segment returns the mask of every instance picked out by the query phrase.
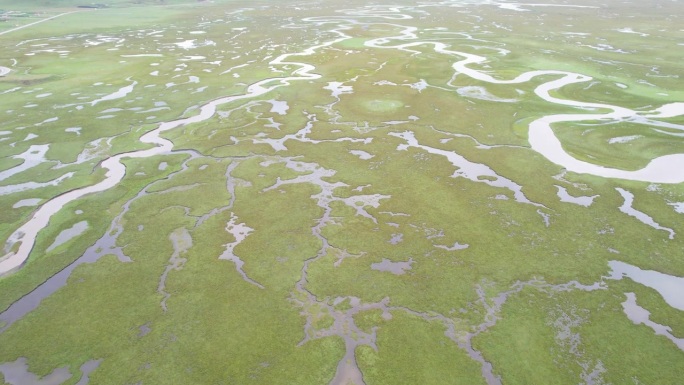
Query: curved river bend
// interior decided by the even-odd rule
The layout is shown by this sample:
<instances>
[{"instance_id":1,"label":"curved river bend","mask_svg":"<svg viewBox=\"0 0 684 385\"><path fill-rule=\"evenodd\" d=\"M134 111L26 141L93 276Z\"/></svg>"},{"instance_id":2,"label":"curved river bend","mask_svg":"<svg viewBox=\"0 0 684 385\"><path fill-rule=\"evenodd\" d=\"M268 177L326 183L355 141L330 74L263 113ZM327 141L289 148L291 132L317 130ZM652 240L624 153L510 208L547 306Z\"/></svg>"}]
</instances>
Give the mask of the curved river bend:
<instances>
[{"instance_id":1,"label":"curved river bend","mask_svg":"<svg viewBox=\"0 0 684 385\"><path fill-rule=\"evenodd\" d=\"M393 49L416 53L411 47L422 45L432 45L436 52L465 58L451 65L454 70L481 81L496 84L515 84L527 82L539 76L556 75L562 77L541 84L535 88L535 94L551 103L586 109L608 109L608 113L565 114L544 116L532 122L529 127L529 142L532 148L550 161L576 173L654 183L684 183L684 154L665 155L652 160L647 166L639 170L629 171L605 167L578 160L566 152L551 128L552 124L564 122L607 120L629 120L637 123L658 125L659 122L648 119L680 116L684 114L684 103L673 103L665 105L647 114L641 114L630 109L604 104L582 102L555 98L549 93L567 85L592 80L589 76L564 71L548 70L529 71L509 80L499 80L485 73L469 68L468 64L479 64L485 62L487 58L477 55L449 50L447 44L430 41L413 41L397 45L387 45L392 40L417 40L417 28L391 24L402 29L399 35L368 40L365 45L372 48ZM318 49L351 38L339 30L333 30L341 37L309 48L301 52L282 55L273 60L270 64L293 65L300 67L289 77L269 78L250 85L245 94L225 97L210 102L202 106L197 116L162 123L158 128L145 134L140 138L140 142L157 145L153 148L120 154L104 160L101 164L107 171L104 180L94 185L71 191L52 199L39 208L30 220L14 232L8 239L6 250L10 250L15 243L20 242L17 252L8 252L0 261L0 275L16 270L26 261L34 245L38 232L47 226L49 219L65 205L85 195L106 190L118 184L124 178L126 169L122 162L122 158L144 158L167 153L173 148L172 142L160 137L161 133L180 126L205 121L215 114L217 106L237 100L256 97L296 80L313 80L322 77L312 72L316 67L305 63L286 61L288 57L311 55ZM380 13L376 15L359 15L359 17L376 17L395 20L407 18ZM328 22L338 23L347 16L325 20L307 19L324 24ZM672 128L684 130L684 126L662 124ZM353 24L359 23L353 19L347 21ZM279 83L268 86L274 80Z\"/></svg>"},{"instance_id":2,"label":"curved river bend","mask_svg":"<svg viewBox=\"0 0 684 385\"><path fill-rule=\"evenodd\" d=\"M566 152L551 128L552 124L564 122L595 121L629 121L634 123L665 127L684 131L684 125L671 124L656 121L649 118L668 118L684 115L684 102L669 103L647 113L642 113L626 108L604 104L583 102L553 97L550 92L571 84L591 81L592 77L567 71L547 70L536 70L523 73L510 80L497 79L488 74L468 67L471 64L480 64L488 61L485 57L458 51L449 50L449 45L440 42L428 41L413 41L396 45L387 45L391 40L417 40L417 28L393 25L403 29L398 36L377 38L367 41L365 45L372 48L395 49L416 54L421 52L409 48L424 45L432 45L435 51L449 56L465 57L451 66L454 70L477 80L494 84L518 84L528 82L537 77L548 75L562 76L558 79L543 83L535 88L535 94L550 103L584 109L608 109L609 113L562 114L545 116L537 119L529 125L528 139L532 149L544 156L550 161L572 172L597 176L653 183L675 184L684 182L684 154L672 154L655 158L642 169L631 171L606 167L578 160Z\"/></svg>"},{"instance_id":3,"label":"curved river bend","mask_svg":"<svg viewBox=\"0 0 684 385\"><path fill-rule=\"evenodd\" d=\"M26 262L33 247L38 233L48 225L50 218L67 204L88 194L105 191L117 185L125 177L126 167L121 161L125 158L146 158L171 152L173 146L172 142L159 136L164 132L181 126L204 121L215 115L218 106L238 100L257 97L267 93L276 88L287 85L290 81L303 80L314 80L322 77L312 72L316 67L309 64L291 61L286 61L289 56L304 56L314 54L317 49L334 44L347 38L345 36L340 38L311 47L297 53L284 54L271 61L271 64L294 65L300 67L291 73L295 76L264 79L249 86L245 94L230 96L217 99L202 106L198 115L182 119L161 123L159 127L145 134L140 138L140 142L157 145L153 148L119 154L106 159L101 164L102 168L106 169L105 179L96 184L67 192L52 199L41 206L33 215L31 219L9 236L5 249L9 251L17 242L21 242L16 252L9 252L0 258L0 276L17 270ZM269 86L272 81L278 83Z\"/></svg>"}]
</instances>

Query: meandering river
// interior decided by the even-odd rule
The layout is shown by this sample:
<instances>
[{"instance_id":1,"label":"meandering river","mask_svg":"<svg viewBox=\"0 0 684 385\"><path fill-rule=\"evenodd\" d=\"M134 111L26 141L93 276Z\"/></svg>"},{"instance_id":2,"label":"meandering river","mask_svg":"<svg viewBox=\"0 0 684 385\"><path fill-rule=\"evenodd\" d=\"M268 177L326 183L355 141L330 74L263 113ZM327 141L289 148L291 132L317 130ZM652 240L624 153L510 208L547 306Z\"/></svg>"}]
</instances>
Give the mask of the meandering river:
<instances>
[{"instance_id":1,"label":"meandering river","mask_svg":"<svg viewBox=\"0 0 684 385\"><path fill-rule=\"evenodd\" d=\"M293 73L296 76L269 78L264 79L249 86L245 94L224 97L209 102L202 106L196 116L161 123L159 127L141 136L140 142L156 146L149 149L127 152L110 157L101 162L101 167L107 171L103 180L93 185L70 191L54 198L43 204L24 225L20 227L8 238L6 250L11 250L16 243L21 243L16 251L11 251L4 255L0 261L0 275L7 274L21 267L26 261L35 244L36 237L40 231L46 227L51 217L69 203L86 195L107 190L117 185L125 176L126 168L122 160L128 158L147 158L158 155L169 153L173 147L173 143L161 137L162 133L180 126L201 122L211 118L216 112L218 106L238 100L258 97L265 94L278 87L288 85L290 81L305 80L312 80L320 78L319 74L313 73L315 66L309 64L292 61L287 61L290 56L304 56L314 54L319 48L331 45L346 38L342 37L306 49L301 52L284 54L271 61L271 64L299 66Z\"/></svg>"},{"instance_id":2,"label":"meandering river","mask_svg":"<svg viewBox=\"0 0 684 385\"><path fill-rule=\"evenodd\" d=\"M436 52L462 59L455 62L451 67L457 72L487 83L502 84L520 84L541 76L554 75L556 79L543 83L535 88L536 95L553 104L575 107L585 110L609 110L604 113L559 114L540 117L529 125L529 142L532 148L550 161L576 173L655 183L684 183L684 154L665 155L652 160L647 166L639 170L630 171L606 167L579 160L567 153L551 128L554 123L606 120L630 120L637 123L658 124L650 118L684 116L683 103L673 103L662 106L648 114L617 106L555 98L550 93L567 85L592 80L589 76L565 71L543 70L524 72L513 79L505 80L497 79L488 74L468 67L486 62L485 57L468 53L450 50L449 45L439 42L417 40L417 28L391 24L401 29L400 35L373 39L364 42L366 47L382 49L394 49L417 53L411 47L431 44ZM121 160L128 158L146 158L167 153L173 149L173 143L159 136L164 132L180 126L204 121L215 115L217 106L237 100L258 97L280 86L289 85L290 81L319 79L320 75L314 73L315 66L295 61L287 61L289 57L311 55L319 49L350 38L339 26L333 31L341 37L311 47L297 53L283 54L270 62L274 65L291 65L299 67L288 77L277 77L264 79L249 86L244 94L225 97L211 101L202 106L198 115L161 123L159 127L143 135L139 141L155 146L148 149L119 154L104 160L100 166L107 171L103 180L93 185L67 192L44 203L34 214L30 220L20 227L8 238L5 250L11 250L16 243L21 243L15 252L7 252L0 262L0 275L16 270L28 259L38 233L47 226L50 218L67 204L88 194L104 191L117 185L125 177L126 169ZM407 15L380 11L356 16L397 20L410 19ZM307 21L322 24L346 21L357 25L357 20L348 16L304 19ZM391 41L407 41L397 45L390 45ZM684 126L674 125L676 129L684 130ZM3 66L0 71L7 70Z\"/></svg>"}]
</instances>

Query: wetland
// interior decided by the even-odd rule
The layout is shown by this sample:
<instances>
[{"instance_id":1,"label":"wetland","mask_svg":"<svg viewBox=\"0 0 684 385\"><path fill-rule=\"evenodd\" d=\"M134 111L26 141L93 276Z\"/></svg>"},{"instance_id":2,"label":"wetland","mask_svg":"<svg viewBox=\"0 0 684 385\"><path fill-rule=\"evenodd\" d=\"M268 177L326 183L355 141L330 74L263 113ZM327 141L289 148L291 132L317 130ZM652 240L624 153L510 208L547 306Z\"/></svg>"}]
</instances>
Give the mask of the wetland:
<instances>
[{"instance_id":1,"label":"wetland","mask_svg":"<svg viewBox=\"0 0 684 385\"><path fill-rule=\"evenodd\" d=\"M684 242L684 73L679 55L684 38L679 19L684 5L677 2L557 1L533 3L498 1L265 1L109 0L104 8L87 8L73 0L36 3L0 0L0 208L0 379L9 384L395 384L679 384L684 367Z\"/></svg>"}]
</instances>

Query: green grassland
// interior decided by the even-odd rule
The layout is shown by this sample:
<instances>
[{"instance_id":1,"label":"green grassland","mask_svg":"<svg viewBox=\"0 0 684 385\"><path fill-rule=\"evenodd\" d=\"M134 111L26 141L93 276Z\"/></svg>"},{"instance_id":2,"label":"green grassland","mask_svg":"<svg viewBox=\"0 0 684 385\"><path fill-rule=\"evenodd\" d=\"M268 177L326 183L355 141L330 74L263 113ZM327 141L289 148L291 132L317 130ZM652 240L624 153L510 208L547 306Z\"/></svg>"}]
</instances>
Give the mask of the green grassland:
<instances>
[{"instance_id":1,"label":"green grassland","mask_svg":"<svg viewBox=\"0 0 684 385\"><path fill-rule=\"evenodd\" d=\"M42 377L64 366L73 374L64 384L77 384L82 363L102 359L89 378L93 384L345 384L337 366L351 348L365 384L477 384L678 383L684 364L684 351L645 325L631 322L621 305L632 292L653 322L670 327L673 337L684 338L682 311L670 306L657 291L628 279L609 280L609 261L616 260L681 278L684 221L673 205L684 200L684 184L654 184L566 172L529 147L529 122L551 114L585 114L587 110L548 102L534 94L537 87L560 76L547 74L519 84L489 84L455 72L452 65L464 57L436 52L430 43L403 50L391 47L411 41L401 33L411 26L419 41L445 42L451 50L486 56L487 62L468 65L503 80L534 70L570 71L593 77L589 82L570 84L551 93L556 98L624 107L644 112L684 99L684 79L676 52L682 36L675 15L683 9L676 3L653 9L633 2L617 5L579 1L572 4L598 8L526 6L526 13L488 4L399 3L397 10L364 2L172 1L106 1L103 9L80 8L77 0L23 2L0 0L0 9L36 13L32 20L78 11L0 35L0 65L12 71L0 79L0 170L21 166L18 156L34 145L49 145L45 162L0 181L0 239L6 239L33 216L37 206L12 207L23 199L39 199L41 205L64 193L106 180L102 160L155 147L139 139L167 122L200 115L201 108L216 99L250 93L250 85L269 78L267 93L218 105L212 117L162 132L160 137L173 143L173 150L148 157L122 158L127 174L113 187L66 204L39 234L28 261L16 272L0 277L0 313L84 255L99 240L113 237L128 263L109 253L75 268L66 285L43 299L38 307L5 328L0 317L0 364L26 357L30 372ZM601 120L557 124L552 127L566 151L578 160L625 170L638 170L658 156L681 153L683 139L679 130L634 122ZM617 187L634 194L633 207L675 233L674 237L618 210L624 201ZM87 231L48 252L62 231L87 220ZM573 196L596 196L589 208L559 200L557 185ZM74 173L59 184L12 193L4 189L28 182L47 182ZM385 260L410 266L396 273L376 267ZM443 154L458 154L472 164L461 169ZM186 232L193 242L179 249L173 237ZM335 81L352 88L334 96L331 88ZM657 120L674 126L684 124L680 116ZM467 174L485 169L493 173L470 179ZM410 132L422 148L397 135ZM370 48L368 42L384 38L383 48Z\"/></svg>"}]
</instances>

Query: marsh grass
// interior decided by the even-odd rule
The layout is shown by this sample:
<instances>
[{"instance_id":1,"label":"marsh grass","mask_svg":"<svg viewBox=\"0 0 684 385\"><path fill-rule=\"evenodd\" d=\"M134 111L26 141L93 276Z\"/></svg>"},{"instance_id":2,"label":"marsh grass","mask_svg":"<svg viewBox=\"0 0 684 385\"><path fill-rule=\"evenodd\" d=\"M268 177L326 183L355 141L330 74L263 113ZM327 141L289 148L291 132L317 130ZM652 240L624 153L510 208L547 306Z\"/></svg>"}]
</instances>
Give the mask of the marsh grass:
<instances>
[{"instance_id":1,"label":"marsh grass","mask_svg":"<svg viewBox=\"0 0 684 385\"><path fill-rule=\"evenodd\" d=\"M644 325L634 325L623 312L624 293L633 292L654 321L671 327L675 336L684 337L681 312L668 306L659 294L630 280L608 281L608 261L615 260L681 277L682 220L671 204L684 201L683 185L655 185L569 173L528 148L528 123L545 115L583 113L587 111L546 102L534 94L535 87L559 77L549 74L518 85L488 84L453 72L452 64L463 57L437 54L428 43L413 48L416 52L368 48L368 40L401 34L401 25L417 25L420 39L447 42L453 50L487 56L488 62L471 65L500 79L512 79L526 71L555 69L593 76L592 82L570 85L552 92L558 98L616 105L646 111L683 98L676 45L678 4L654 10L635 3L621 5L636 15L628 24L650 36L624 33L614 8L531 7L530 12L515 12L488 4L457 7L422 7L430 16L404 8L414 19L365 21L341 30L351 38L287 60L313 64L320 79L294 80L260 97L223 104L212 118L162 133L174 143L173 152L145 159L125 159L126 177L112 189L69 203L42 230L25 268L0 280L0 309L4 309L76 259L105 232L128 202L117 244L133 262L121 263L113 254L76 268L67 284L0 336L0 363L27 356L31 371L41 377L67 364L78 382L78 367L90 359L104 359L91 378L93 383L160 383L317 384L331 382L346 345L338 335L304 342L307 315L317 331L334 325L326 306L336 298L348 298L335 306L337 312L352 310L351 296L366 304L389 298L391 320L376 310L355 313L352 320L363 332L377 332L377 351L366 345L356 348L356 360L367 384L430 383L474 384L483 382L480 364L446 336L444 321L427 321L409 311L450 319L459 336L475 332L488 316L484 303L524 282L538 282L508 296L494 323L471 341L506 384L577 384L596 368L604 382L677 383L683 360L676 346ZM69 171L76 174L59 185L0 197L0 206L7 209L24 198L50 199L66 191L96 183L105 176L97 163L115 154L149 148L138 139L164 122L197 114L200 106L216 98L243 94L251 82L293 75L299 65L272 65L272 59L341 37L332 30L348 23L340 18L328 23L304 22L303 17L341 15L331 3L317 8L247 1L136 3L115 0L111 8L71 14L2 36L9 48L0 53L0 66L18 59L11 73L0 79L3 111L1 169L19 165L12 157L37 144L50 144L47 162L3 181L2 185L54 179ZM653 132L648 127L623 122L598 126L584 122L553 127L566 149L576 158L621 169L638 169L655 157L678 152L682 139ZM512 189L490 186L491 176L475 181L453 176L457 168L445 158L414 147L404 149L405 141L389 134L412 131L420 144L459 154L519 186L531 203L516 202ZM325 210L314 197L322 191L317 183L274 184L309 175L286 167L289 157L335 172L322 180L344 184L331 191L330 222L317 228ZM635 194L633 206L676 233L675 239L617 210L623 203L618 186ZM32 215L35 206L1 211L3 240ZM89 231L50 252L45 252L61 231L86 219ZM170 234L185 228L194 241L172 270L174 249ZM91 142L101 139L111 143L87 162L54 169L56 162L73 163ZM23 9L47 9L46 17L72 8L76 1L54 0L44 4L22 3ZM572 196L597 196L589 208L559 201L556 185L565 187ZM604 280L605 291L556 291L553 286L575 281L588 285ZM401 275L370 268L384 259L413 264ZM361 202L354 208L339 199L380 194L378 207ZM240 243L225 227L233 220L252 229ZM354 89L335 98L326 87L334 81ZM305 296L296 284L306 272L304 288L317 300L297 305ZM558 334L567 319L580 344ZM127 96L93 102L137 82ZM218 259L228 246L244 265ZM610 138L643 134L638 140L608 145ZM271 100L288 103L286 115L272 110ZM259 139L283 140L281 152ZM198 46L182 48L175 43L194 39ZM366 2L351 0L345 8L367 6ZM368 152L373 158L363 160L351 150ZM654 31L651 15L664 24ZM310 123L310 134L294 137ZM0 9L19 4L0 0ZM140 326L148 325L152 330L142 337ZM322 236L330 244L324 256ZM681 125L681 117L664 120ZM487 100L488 94L508 102ZM356 214L361 207L370 217Z\"/></svg>"}]
</instances>

